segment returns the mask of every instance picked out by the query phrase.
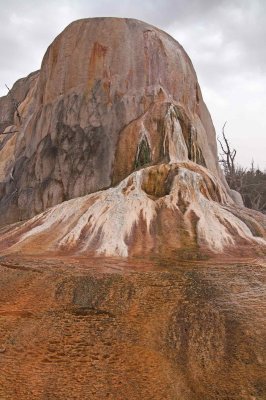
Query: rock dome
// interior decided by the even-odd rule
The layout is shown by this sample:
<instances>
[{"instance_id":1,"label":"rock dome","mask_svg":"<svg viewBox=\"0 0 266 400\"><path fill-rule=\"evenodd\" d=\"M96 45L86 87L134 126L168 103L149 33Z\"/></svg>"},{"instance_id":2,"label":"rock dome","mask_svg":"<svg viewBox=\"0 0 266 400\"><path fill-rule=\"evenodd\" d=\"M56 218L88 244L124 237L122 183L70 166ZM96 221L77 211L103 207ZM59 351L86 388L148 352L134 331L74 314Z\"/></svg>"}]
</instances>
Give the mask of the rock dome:
<instances>
[{"instance_id":1,"label":"rock dome","mask_svg":"<svg viewBox=\"0 0 266 400\"><path fill-rule=\"evenodd\" d=\"M181 45L163 31L137 20L113 18L93 18L73 22L50 45L43 59L41 70L16 84L7 97L0 99L0 118L2 129L0 152L0 224L4 225L34 218L15 227L5 228L0 241L3 250L12 245L33 250L37 241L45 252L54 250L92 252L124 256L157 252L179 251L188 247L194 250L205 249L216 252L231 246L248 243L264 247L265 228L259 216L238 208L230 195L230 191L218 166L215 132L209 113L204 103L193 65ZM21 101L16 110L10 98ZM145 246L141 241L145 236Z\"/></svg>"}]
</instances>

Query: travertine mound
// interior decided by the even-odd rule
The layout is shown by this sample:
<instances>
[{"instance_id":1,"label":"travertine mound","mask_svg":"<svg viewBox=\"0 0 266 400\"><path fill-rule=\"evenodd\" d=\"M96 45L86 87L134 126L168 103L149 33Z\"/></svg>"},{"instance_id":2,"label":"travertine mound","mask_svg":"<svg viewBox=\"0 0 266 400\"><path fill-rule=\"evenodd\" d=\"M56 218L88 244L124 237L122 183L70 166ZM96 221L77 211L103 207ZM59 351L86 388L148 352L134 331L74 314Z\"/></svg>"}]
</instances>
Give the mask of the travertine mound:
<instances>
[{"instance_id":1,"label":"travertine mound","mask_svg":"<svg viewBox=\"0 0 266 400\"><path fill-rule=\"evenodd\" d=\"M207 256L210 252L219 253L233 247L236 252L236 247L256 246L263 249L266 245L266 231L256 217L243 210L239 213L219 180L205 168L191 162L163 164L145 168L131 174L116 187L65 202L42 213L21 225L7 228L1 232L0 249L10 252L19 252L23 254L91 254L110 256L169 256L193 258Z\"/></svg>"},{"instance_id":2,"label":"travertine mound","mask_svg":"<svg viewBox=\"0 0 266 400\"><path fill-rule=\"evenodd\" d=\"M11 95L19 102L19 119L10 96L0 99L0 131L8 133L1 136L0 159L0 225L26 219L62 201L95 192L118 182L142 165L189 159L206 166L218 177L216 144L213 124L202 98L196 75L190 60L181 46L167 34L152 26L136 20L111 18L95 18L77 21L68 26L55 40L48 49L44 57L40 72L16 84Z\"/></svg>"},{"instance_id":3,"label":"travertine mound","mask_svg":"<svg viewBox=\"0 0 266 400\"><path fill-rule=\"evenodd\" d=\"M206 253L227 252L228 248L250 245L262 251L266 245L265 219L244 209L239 210L230 196L230 192L218 167L215 133L210 116L203 101L195 72L190 60L180 45L167 34L142 22L130 19L96 18L77 21L68 26L55 40L45 54L40 72L34 74L26 79L21 103L10 126L5 128L0 149L0 224L4 224L34 217L24 224L4 228L1 233L0 250L6 252L40 253L61 252L103 254L109 256L164 255L177 256L185 252L186 257L201 256ZM12 97L17 93L14 87ZM57 204L56 208L46 209Z\"/></svg>"},{"instance_id":4,"label":"travertine mound","mask_svg":"<svg viewBox=\"0 0 266 400\"><path fill-rule=\"evenodd\" d=\"M257 258L266 252L266 216L236 205L219 171L213 125L203 101L192 64L181 46L164 32L136 20L105 18L80 20L70 25L50 46L44 58L41 70L15 85L8 97L0 99L0 217L0 297L0 399L44 400L89 399L137 400L216 400L220 399L265 400L265 296L263 291L265 263ZM13 98L20 103L17 112Z\"/></svg>"}]
</instances>

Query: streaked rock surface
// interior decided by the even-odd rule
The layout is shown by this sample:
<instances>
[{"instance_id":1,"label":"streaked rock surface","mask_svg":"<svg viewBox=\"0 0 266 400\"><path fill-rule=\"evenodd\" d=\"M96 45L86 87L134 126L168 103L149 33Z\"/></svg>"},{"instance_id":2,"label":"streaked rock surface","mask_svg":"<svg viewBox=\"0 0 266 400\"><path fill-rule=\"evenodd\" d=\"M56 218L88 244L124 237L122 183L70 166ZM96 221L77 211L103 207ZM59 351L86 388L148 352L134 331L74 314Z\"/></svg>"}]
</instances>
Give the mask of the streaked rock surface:
<instances>
[{"instance_id":1,"label":"streaked rock surface","mask_svg":"<svg viewBox=\"0 0 266 400\"><path fill-rule=\"evenodd\" d=\"M45 54L40 71L17 83L8 96L0 99L0 160L0 225L27 219L56 204L109 187L119 182L140 166L162 162L191 160L204 165L218 177L219 173L214 127L203 100L194 69L189 58L181 46L167 34L152 26L136 20L112 18L95 18L77 21L69 25L54 41ZM11 99L19 102L19 119ZM11 127L14 133L6 134Z\"/></svg>"},{"instance_id":2,"label":"streaked rock surface","mask_svg":"<svg viewBox=\"0 0 266 400\"><path fill-rule=\"evenodd\" d=\"M161 253L178 256L198 257L248 246L251 252L260 255L265 251L265 218L242 208L234 202L235 195L230 191L218 166L215 133L210 116L203 101L195 72L190 60L181 46L166 33L137 20L108 18L98 18L77 21L69 25L54 41L48 49L43 60L41 70L16 83L7 97L1 99L0 118L4 128L0 145L0 226L34 217L24 224L3 228L0 240L0 251L32 253L59 252L102 254L109 256L143 256ZM18 110L14 109L14 98L19 102Z\"/></svg>"},{"instance_id":3,"label":"streaked rock surface","mask_svg":"<svg viewBox=\"0 0 266 400\"><path fill-rule=\"evenodd\" d=\"M259 216L243 209L239 212L222 185L207 169L191 162L162 164L145 168L131 174L116 187L68 201L52 208L22 224L6 227L2 232L0 240L0 250L5 253L38 254L87 254L128 257L129 256L146 256L157 255L193 258L199 258L230 251L245 256L251 252L258 255L265 254L266 240L266 231Z\"/></svg>"},{"instance_id":4,"label":"streaked rock surface","mask_svg":"<svg viewBox=\"0 0 266 400\"><path fill-rule=\"evenodd\" d=\"M18 118L16 108L19 107L21 114L24 107L22 106L26 98L30 98L32 95L32 90L35 85L39 75L39 71L35 71L25 78L20 79L15 83L10 91L7 96L0 97L0 134L4 132L8 127L13 125L15 121L20 122ZM17 127L13 127L13 130L17 129Z\"/></svg>"},{"instance_id":5,"label":"streaked rock surface","mask_svg":"<svg viewBox=\"0 0 266 400\"><path fill-rule=\"evenodd\" d=\"M1 259L0 267L0 398L6 400L74 399L153 400L264 400L266 396L266 349L265 320L266 316L265 275L265 264L248 261L223 264L221 259L212 263L182 264L171 261L144 263L140 261L133 263L105 258L97 259L74 259L64 257L60 259L21 258Z\"/></svg>"},{"instance_id":6,"label":"streaked rock surface","mask_svg":"<svg viewBox=\"0 0 266 400\"><path fill-rule=\"evenodd\" d=\"M167 34L135 19L96 18L74 22L59 35L47 50L40 70L15 84L9 96L0 98L0 399L7 400L100 400L104 399L123 400L262 400L266 399L265 330L265 282L266 216L243 207L237 194L230 191L218 167L215 134L211 119L202 97L193 66L181 46ZM17 113L13 99L19 103Z\"/></svg>"}]
</instances>

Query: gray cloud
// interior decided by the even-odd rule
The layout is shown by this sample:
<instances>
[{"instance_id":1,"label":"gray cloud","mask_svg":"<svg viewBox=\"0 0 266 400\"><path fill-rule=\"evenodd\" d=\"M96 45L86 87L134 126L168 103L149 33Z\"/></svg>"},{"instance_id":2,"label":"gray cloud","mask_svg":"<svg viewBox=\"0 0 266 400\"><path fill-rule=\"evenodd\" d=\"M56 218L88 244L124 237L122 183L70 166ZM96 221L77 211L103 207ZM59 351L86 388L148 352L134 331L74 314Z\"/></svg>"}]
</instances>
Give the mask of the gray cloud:
<instances>
[{"instance_id":1,"label":"gray cloud","mask_svg":"<svg viewBox=\"0 0 266 400\"><path fill-rule=\"evenodd\" d=\"M0 18L0 77L0 95L6 93L4 83L12 85L17 79L40 67L43 55L51 41L73 20L86 17L105 16L132 17L146 21L167 31L181 43L191 58L197 72L206 102L210 109L218 134L224 121L228 119L228 135L238 151L238 161L247 166L253 157L262 168L266 167L266 143L265 139L266 127L264 116L266 101L266 48L264 43L266 36L266 1L259 0L134 0L117 1L113 0L76 0L75 2L68 0L37 2L33 0L0 0L1 11Z\"/></svg>"}]
</instances>

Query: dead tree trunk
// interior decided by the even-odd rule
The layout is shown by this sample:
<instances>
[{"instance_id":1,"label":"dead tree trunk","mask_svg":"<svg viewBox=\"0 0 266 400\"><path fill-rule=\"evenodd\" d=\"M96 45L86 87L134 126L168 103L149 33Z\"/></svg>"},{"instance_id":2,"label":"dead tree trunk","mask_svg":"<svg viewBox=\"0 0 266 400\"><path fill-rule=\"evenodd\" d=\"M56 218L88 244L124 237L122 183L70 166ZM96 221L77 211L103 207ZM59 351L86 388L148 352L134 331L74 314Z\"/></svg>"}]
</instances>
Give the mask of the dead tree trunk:
<instances>
[{"instance_id":1,"label":"dead tree trunk","mask_svg":"<svg viewBox=\"0 0 266 400\"><path fill-rule=\"evenodd\" d=\"M239 190L237 182L236 170L235 163L236 151L235 149L231 149L229 142L225 135L225 127L227 122L225 122L222 129L222 136L223 140L219 139L219 136L217 139L220 145L222 152L220 155L221 157L220 162L223 166L226 177L227 180L230 187L236 190Z\"/></svg>"}]
</instances>

